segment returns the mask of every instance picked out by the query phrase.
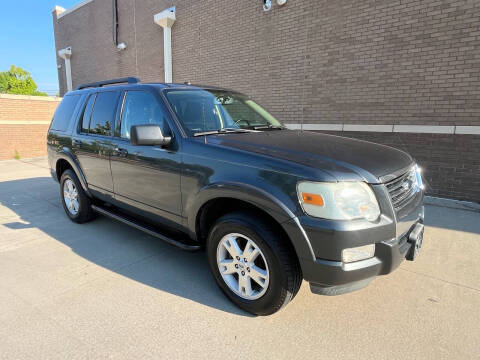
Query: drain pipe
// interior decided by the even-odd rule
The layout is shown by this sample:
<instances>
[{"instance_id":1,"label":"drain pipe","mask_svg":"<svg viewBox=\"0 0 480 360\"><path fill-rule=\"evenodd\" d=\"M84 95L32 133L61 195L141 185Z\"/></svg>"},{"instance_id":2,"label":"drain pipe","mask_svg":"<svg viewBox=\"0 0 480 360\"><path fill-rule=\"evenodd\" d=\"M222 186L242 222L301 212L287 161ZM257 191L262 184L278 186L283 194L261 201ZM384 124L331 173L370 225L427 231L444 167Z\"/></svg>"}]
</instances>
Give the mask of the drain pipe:
<instances>
[{"instance_id":1,"label":"drain pipe","mask_svg":"<svg viewBox=\"0 0 480 360\"><path fill-rule=\"evenodd\" d=\"M112 0L112 4L113 22L112 20L113 28L113 42L116 47L118 47L118 9L117 0Z\"/></svg>"},{"instance_id":2,"label":"drain pipe","mask_svg":"<svg viewBox=\"0 0 480 360\"><path fill-rule=\"evenodd\" d=\"M67 47L58 51L58 55L65 60L65 71L67 87L67 91L72 91L72 84L71 67L70 60L72 53L72 49L71 47Z\"/></svg>"},{"instance_id":3,"label":"drain pipe","mask_svg":"<svg viewBox=\"0 0 480 360\"><path fill-rule=\"evenodd\" d=\"M174 6L154 15L154 22L163 28L164 40L164 73L165 71L164 80L165 83L172 83L172 64L171 41L171 29L176 19Z\"/></svg>"},{"instance_id":4,"label":"drain pipe","mask_svg":"<svg viewBox=\"0 0 480 360\"><path fill-rule=\"evenodd\" d=\"M118 7L117 0L112 0L112 9L113 17L112 22L113 32L112 37L113 35L113 42L115 47L120 51L125 50L127 46L124 42L118 43L118 30L119 26L118 19Z\"/></svg>"}]
</instances>

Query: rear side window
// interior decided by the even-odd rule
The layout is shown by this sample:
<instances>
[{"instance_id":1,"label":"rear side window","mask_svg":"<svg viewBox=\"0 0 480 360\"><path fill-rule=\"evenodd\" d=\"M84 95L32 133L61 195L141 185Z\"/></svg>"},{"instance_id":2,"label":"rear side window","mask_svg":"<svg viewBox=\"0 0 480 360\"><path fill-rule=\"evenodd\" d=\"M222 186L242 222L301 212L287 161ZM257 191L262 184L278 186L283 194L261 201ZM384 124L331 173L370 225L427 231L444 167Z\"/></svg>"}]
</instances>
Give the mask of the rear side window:
<instances>
[{"instance_id":1,"label":"rear side window","mask_svg":"<svg viewBox=\"0 0 480 360\"><path fill-rule=\"evenodd\" d=\"M96 94L91 94L86 105L82 116L81 129L82 132L88 133L89 129L90 120L96 96Z\"/></svg>"},{"instance_id":2,"label":"rear side window","mask_svg":"<svg viewBox=\"0 0 480 360\"><path fill-rule=\"evenodd\" d=\"M61 131L66 131L72 118L73 113L81 95L70 95L65 97L58 106L55 112L53 120L51 125L51 129Z\"/></svg>"},{"instance_id":3,"label":"rear side window","mask_svg":"<svg viewBox=\"0 0 480 360\"><path fill-rule=\"evenodd\" d=\"M89 132L90 134L103 135L107 136L111 135L111 131L113 124L116 111L119 92L115 91L116 92L102 92L98 93L96 99L90 121Z\"/></svg>"}]
</instances>

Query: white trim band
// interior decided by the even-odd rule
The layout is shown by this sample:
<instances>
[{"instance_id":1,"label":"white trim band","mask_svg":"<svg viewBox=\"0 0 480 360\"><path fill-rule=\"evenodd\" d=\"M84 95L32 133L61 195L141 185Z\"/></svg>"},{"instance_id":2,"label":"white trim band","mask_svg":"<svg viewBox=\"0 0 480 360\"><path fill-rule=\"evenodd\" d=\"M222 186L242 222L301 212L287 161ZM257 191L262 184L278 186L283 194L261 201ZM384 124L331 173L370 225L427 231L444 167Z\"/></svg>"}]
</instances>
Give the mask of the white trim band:
<instances>
[{"instance_id":1,"label":"white trim band","mask_svg":"<svg viewBox=\"0 0 480 360\"><path fill-rule=\"evenodd\" d=\"M315 130L334 131L342 131L343 125L341 124L303 124L303 128L301 124L285 124L288 128L292 129L296 129L301 130L299 129L308 130Z\"/></svg>"},{"instance_id":2,"label":"white trim band","mask_svg":"<svg viewBox=\"0 0 480 360\"><path fill-rule=\"evenodd\" d=\"M366 125L350 124L344 124L343 127L343 131L358 131L379 132L392 132L393 130L393 125L372 125L364 124Z\"/></svg>"},{"instance_id":3,"label":"white trim band","mask_svg":"<svg viewBox=\"0 0 480 360\"><path fill-rule=\"evenodd\" d=\"M455 134L455 126L437 126L417 125L393 125L393 132L414 133L427 133L448 134Z\"/></svg>"},{"instance_id":4,"label":"white trim band","mask_svg":"<svg viewBox=\"0 0 480 360\"><path fill-rule=\"evenodd\" d=\"M480 126L456 126L455 130L455 134L469 134L480 135Z\"/></svg>"},{"instance_id":5,"label":"white trim band","mask_svg":"<svg viewBox=\"0 0 480 360\"><path fill-rule=\"evenodd\" d=\"M480 135L480 126L456 126L420 125L386 125L364 124L302 124L293 124L285 124L289 129L304 130L337 131L347 131L370 132L386 132L409 133L420 133L443 134L459 134Z\"/></svg>"}]
</instances>

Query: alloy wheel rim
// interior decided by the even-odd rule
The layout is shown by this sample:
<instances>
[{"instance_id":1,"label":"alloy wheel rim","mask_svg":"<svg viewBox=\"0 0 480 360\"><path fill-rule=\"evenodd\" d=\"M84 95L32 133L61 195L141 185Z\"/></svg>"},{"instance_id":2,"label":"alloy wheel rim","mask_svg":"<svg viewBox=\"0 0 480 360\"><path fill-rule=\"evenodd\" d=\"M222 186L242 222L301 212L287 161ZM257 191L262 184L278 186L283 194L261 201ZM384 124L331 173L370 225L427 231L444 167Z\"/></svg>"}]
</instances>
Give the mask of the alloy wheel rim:
<instances>
[{"instance_id":1,"label":"alloy wheel rim","mask_svg":"<svg viewBox=\"0 0 480 360\"><path fill-rule=\"evenodd\" d=\"M65 204L70 214L74 215L78 214L79 209L80 207L78 197L78 192L76 187L72 180L68 179L64 181L63 190Z\"/></svg>"},{"instance_id":2,"label":"alloy wheel rim","mask_svg":"<svg viewBox=\"0 0 480 360\"><path fill-rule=\"evenodd\" d=\"M217 263L220 274L228 287L232 291L237 295L248 300L254 300L263 296L268 289L269 281L269 271L267 262L265 257L258 245L251 239L243 234L235 233L231 233L224 236L220 241L217 248Z\"/></svg>"}]
</instances>

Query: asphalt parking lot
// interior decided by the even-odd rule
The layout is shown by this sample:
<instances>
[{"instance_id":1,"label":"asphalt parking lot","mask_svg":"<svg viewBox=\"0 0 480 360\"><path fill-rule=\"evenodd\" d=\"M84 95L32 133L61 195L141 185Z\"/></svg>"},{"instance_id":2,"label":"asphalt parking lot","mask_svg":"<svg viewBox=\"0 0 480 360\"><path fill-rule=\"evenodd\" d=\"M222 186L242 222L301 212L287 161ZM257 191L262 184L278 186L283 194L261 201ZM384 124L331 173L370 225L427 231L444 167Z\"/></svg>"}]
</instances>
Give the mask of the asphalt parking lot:
<instances>
[{"instance_id":1,"label":"asphalt parking lot","mask_svg":"<svg viewBox=\"0 0 480 360\"><path fill-rule=\"evenodd\" d=\"M0 161L0 359L146 358L273 359L309 358L370 359L480 359L480 212L427 205L425 240L417 262L404 262L398 270L388 276L377 278L367 289L337 297L313 296L305 282L297 296L287 308L270 317L253 317L232 305L217 288L207 266L205 252L187 253L163 243L139 231L103 217L85 225L77 225L68 220L60 203L58 184L51 179L46 158Z\"/></svg>"}]
</instances>

